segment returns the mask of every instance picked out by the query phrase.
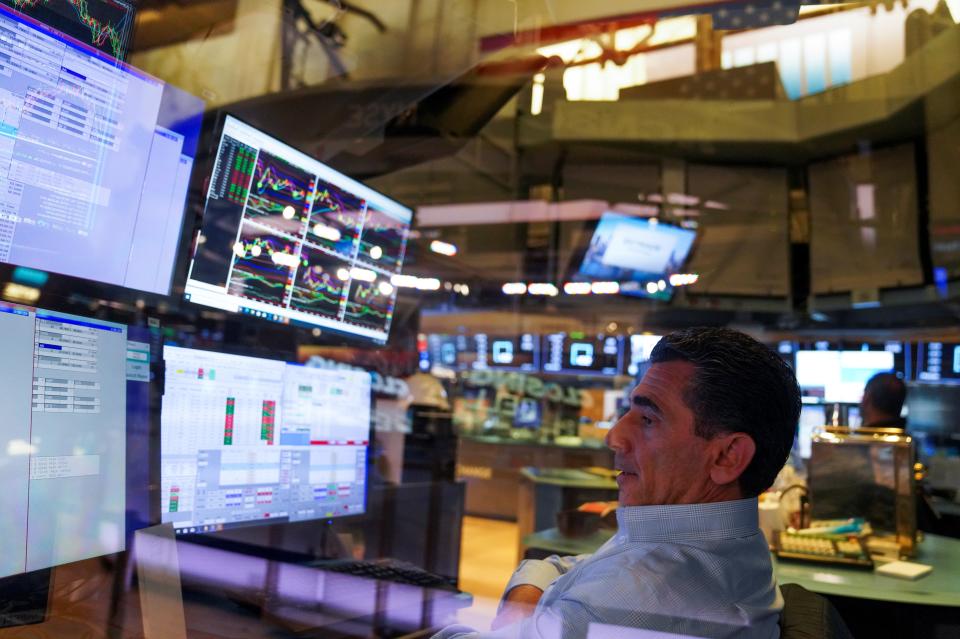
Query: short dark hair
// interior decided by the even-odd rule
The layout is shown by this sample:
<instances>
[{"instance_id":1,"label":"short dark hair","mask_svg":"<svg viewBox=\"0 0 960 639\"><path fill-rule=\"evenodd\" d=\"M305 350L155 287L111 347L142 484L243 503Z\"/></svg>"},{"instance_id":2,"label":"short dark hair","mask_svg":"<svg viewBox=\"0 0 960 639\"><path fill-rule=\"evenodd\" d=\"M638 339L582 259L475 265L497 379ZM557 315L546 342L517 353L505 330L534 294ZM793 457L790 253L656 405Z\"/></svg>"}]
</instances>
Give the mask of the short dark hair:
<instances>
[{"instance_id":1,"label":"short dark hair","mask_svg":"<svg viewBox=\"0 0 960 639\"><path fill-rule=\"evenodd\" d=\"M695 435L708 440L722 433L743 432L750 436L756 445L755 455L738 480L745 498L755 496L769 488L786 461L793 444L801 408L800 390L794 373L790 366L771 349L741 332L725 328L689 328L666 335L651 351L650 364L683 361L693 364L696 370L692 381L684 391L684 401L694 414Z\"/></svg>"},{"instance_id":2,"label":"short dark hair","mask_svg":"<svg viewBox=\"0 0 960 639\"><path fill-rule=\"evenodd\" d=\"M864 399L870 403L876 410L893 417L900 417L907 392L906 386L902 379L892 372L885 372L876 374L868 380L864 390Z\"/></svg>"}]
</instances>

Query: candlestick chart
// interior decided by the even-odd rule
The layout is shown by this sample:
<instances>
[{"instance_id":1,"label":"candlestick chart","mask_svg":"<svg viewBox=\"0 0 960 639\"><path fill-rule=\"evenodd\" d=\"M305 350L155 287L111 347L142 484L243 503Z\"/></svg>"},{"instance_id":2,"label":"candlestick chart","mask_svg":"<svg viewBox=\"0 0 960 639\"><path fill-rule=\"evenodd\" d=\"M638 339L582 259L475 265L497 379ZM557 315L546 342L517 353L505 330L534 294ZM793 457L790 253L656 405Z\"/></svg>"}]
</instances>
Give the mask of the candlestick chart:
<instances>
[{"instance_id":1,"label":"candlestick chart","mask_svg":"<svg viewBox=\"0 0 960 639\"><path fill-rule=\"evenodd\" d=\"M393 292L392 288L382 289L381 285L387 280L368 282L353 280L350 289L344 312L344 321L379 330L385 330L389 324L392 314ZM391 291L388 295L384 290Z\"/></svg>"},{"instance_id":2,"label":"candlestick chart","mask_svg":"<svg viewBox=\"0 0 960 639\"><path fill-rule=\"evenodd\" d=\"M358 259L378 267L392 271L397 271L401 267L406 246L408 230L408 224L389 215L371 206L368 209L360 238Z\"/></svg>"},{"instance_id":3,"label":"candlestick chart","mask_svg":"<svg viewBox=\"0 0 960 639\"><path fill-rule=\"evenodd\" d=\"M268 226L291 235L299 235L308 219L314 190L315 178L309 173L271 154L261 151L258 155L247 203L246 216Z\"/></svg>"},{"instance_id":4,"label":"candlestick chart","mask_svg":"<svg viewBox=\"0 0 960 639\"><path fill-rule=\"evenodd\" d=\"M228 289L231 294L254 299L283 306L286 296L286 288L289 282L292 262L296 252L296 244L285 238L271 233L255 225L244 223L241 229L240 237L234 247L234 261Z\"/></svg>"},{"instance_id":5,"label":"candlestick chart","mask_svg":"<svg viewBox=\"0 0 960 639\"><path fill-rule=\"evenodd\" d=\"M365 206L364 200L339 188L320 179L317 185L316 195L307 233L307 240L346 257L351 257L360 232Z\"/></svg>"},{"instance_id":6,"label":"candlestick chart","mask_svg":"<svg viewBox=\"0 0 960 639\"><path fill-rule=\"evenodd\" d=\"M116 58L123 59L127 51L134 20L134 9L129 2L117 0L0 0L3 4L29 16L57 30Z\"/></svg>"},{"instance_id":7,"label":"candlestick chart","mask_svg":"<svg viewBox=\"0 0 960 639\"><path fill-rule=\"evenodd\" d=\"M298 310L335 318L339 317L340 307L347 282L341 279L341 275L349 273L350 263L306 245L302 247L301 259L291 293L290 306Z\"/></svg>"}]
</instances>

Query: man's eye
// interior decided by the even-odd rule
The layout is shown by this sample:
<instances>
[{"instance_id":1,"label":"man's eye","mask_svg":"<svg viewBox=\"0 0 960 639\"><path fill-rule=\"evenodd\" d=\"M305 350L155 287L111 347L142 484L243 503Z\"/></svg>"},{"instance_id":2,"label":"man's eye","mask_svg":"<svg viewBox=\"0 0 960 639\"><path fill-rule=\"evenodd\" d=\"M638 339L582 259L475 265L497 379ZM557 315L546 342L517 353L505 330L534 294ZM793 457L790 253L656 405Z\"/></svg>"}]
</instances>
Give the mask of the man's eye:
<instances>
[{"instance_id":1,"label":"man's eye","mask_svg":"<svg viewBox=\"0 0 960 639\"><path fill-rule=\"evenodd\" d=\"M649 426L653 425L654 421L651 417L645 414L641 414L641 423L645 426Z\"/></svg>"}]
</instances>

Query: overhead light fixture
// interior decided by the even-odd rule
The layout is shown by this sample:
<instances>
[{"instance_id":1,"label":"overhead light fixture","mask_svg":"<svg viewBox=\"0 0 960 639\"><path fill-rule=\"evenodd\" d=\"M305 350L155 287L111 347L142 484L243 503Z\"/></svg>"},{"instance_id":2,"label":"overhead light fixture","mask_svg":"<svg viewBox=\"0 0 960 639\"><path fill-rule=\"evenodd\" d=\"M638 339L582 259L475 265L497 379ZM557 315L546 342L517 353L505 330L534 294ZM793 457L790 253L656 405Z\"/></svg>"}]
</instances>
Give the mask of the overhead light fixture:
<instances>
[{"instance_id":1,"label":"overhead light fixture","mask_svg":"<svg viewBox=\"0 0 960 639\"><path fill-rule=\"evenodd\" d=\"M691 273L692 274L674 274L669 276L668 280L671 286L677 287L695 284L699 280L699 275Z\"/></svg>"},{"instance_id":2,"label":"overhead light fixture","mask_svg":"<svg viewBox=\"0 0 960 639\"><path fill-rule=\"evenodd\" d=\"M416 288L418 278L410 275L392 275L390 281L395 287L402 288Z\"/></svg>"},{"instance_id":3,"label":"overhead light fixture","mask_svg":"<svg viewBox=\"0 0 960 639\"><path fill-rule=\"evenodd\" d=\"M563 285L564 293L568 295L587 295L591 293L591 284L588 282L568 282Z\"/></svg>"},{"instance_id":4,"label":"overhead light fixture","mask_svg":"<svg viewBox=\"0 0 960 639\"><path fill-rule=\"evenodd\" d=\"M429 247L431 251L439 254L452 257L458 253L457 247L453 244L438 240L434 240L430 243Z\"/></svg>"},{"instance_id":5,"label":"overhead light fixture","mask_svg":"<svg viewBox=\"0 0 960 639\"><path fill-rule=\"evenodd\" d=\"M288 253L275 252L271 254L271 259L275 264L289 268L293 268L297 266L299 262L297 256Z\"/></svg>"},{"instance_id":6,"label":"overhead light fixture","mask_svg":"<svg viewBox=\"0 0 960 639\"><path fill-rule=\"evenodd\" d=\"M5 286L3 292L3 296L8 299L19 302L30 304L34 303L39 300L41 294L41 290L37 288L20 284L13 282L8 282Z\"/></svg>"},{"instance_id":7,"label":"overhead light fixture","mask_svg":"<svg viewBox=\"0 0 960 639\"><path fill-rule=\"evenodd\" d=\"M510 283L505 283L502 287L502 292L507 295L522 295L527 293L527 285L522 282L512 282Z\"/></svg>"},{"instance_id":8,"label":"overhead light fixture","mask_svg":"<svg viewBox=\"0 0 960 639\"><path fill-rule=\"evenodd\" d=\"M601 281L592 283L591 288L591 292L598 295L611 294L618 294L620 291L620 287L619 283L614 281L608 282Z\"/></svg>"},{"instance_id":9,"label":"overhead light fixture","mask_svg":"<svg viewBox=\"0 0 960 639\"><path fill-rule=\"evenodd\" d=\"M428 291L432 291L439 290L441 286L440 280L436 278L417 278L416 288L419 290Z\"/></svg>"},{"instance_id":10,"label":"overhead light fixture","mask_svg":"<svg viewBox=\"0 0 960 639\"><path fill-rule=\"evenodd\" d=\"M558 288L554 285L550 283L530 283L527 290L530 295L547 296L555 296L559 294Z\"/></svg>"}]
</instances>

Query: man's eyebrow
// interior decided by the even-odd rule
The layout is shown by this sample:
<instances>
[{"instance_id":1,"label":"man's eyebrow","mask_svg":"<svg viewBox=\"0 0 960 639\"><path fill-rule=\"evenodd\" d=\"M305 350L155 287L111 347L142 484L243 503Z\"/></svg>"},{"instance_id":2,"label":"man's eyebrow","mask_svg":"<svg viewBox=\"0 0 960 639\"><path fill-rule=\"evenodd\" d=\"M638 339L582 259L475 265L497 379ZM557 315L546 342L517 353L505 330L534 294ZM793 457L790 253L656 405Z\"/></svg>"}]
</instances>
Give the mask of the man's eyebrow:
<instances>
[{"instance_id":1,"label":"man's eyebrow","mask_svg":"<svg viewBox=\"0 0 960 639\"><path fill-rule=\"evenodd\" d=\"M658 405L649 397L642 395L632 395L632 403L635 407L644 408L649 408L658 415L662 415L662 411Z\"/></svg>"}]
</instances>

